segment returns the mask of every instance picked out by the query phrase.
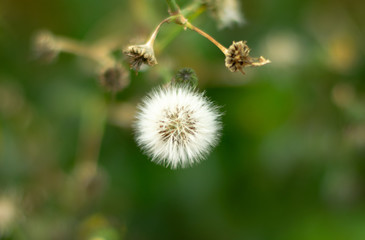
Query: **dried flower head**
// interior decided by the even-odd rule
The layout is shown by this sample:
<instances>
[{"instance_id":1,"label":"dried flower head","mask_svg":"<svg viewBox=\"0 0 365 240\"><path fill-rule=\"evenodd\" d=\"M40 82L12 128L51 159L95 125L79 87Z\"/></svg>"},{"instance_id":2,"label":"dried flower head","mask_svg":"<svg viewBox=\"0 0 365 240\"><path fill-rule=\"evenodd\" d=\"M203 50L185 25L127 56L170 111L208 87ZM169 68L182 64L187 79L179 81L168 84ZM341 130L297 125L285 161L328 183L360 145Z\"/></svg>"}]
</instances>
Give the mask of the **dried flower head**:
<instances>
[{"instance_id":1,"label":"dried flower head","mask_svg":"<svg viewBox=\"0 0 365 240\"><path fill-rule=\"evenodd\" d=\"M129 46L125 51L124 49L124 54L127 55L130 65L131 68L138 72L142 64L146 64L150 66L157 64L157 60L156 60L152 44L145 44L143 45L135 45Z\"/></svg>"},{"instance_id":2,"label":"dried flower head","mask_svg":"<svg viewBox=\"0 0 365 240\"><path fill-rule=\"evenodd\" d=\"M251 49L247 46L246 41L240 41L238 42L233 42L233 44L226 50L225 54L226 58L225 59L225 64L228 69L232 72L240 71L240 72L244 74L243 68L246 66L261 66L271 62L268 60L262 57L262 56L257 59L258 58L253 58L249 56L250 50Z\"/></svg>"},{"instance_id":3,"label":"dried flower head","mask_svg":"<svg viewBox=\"0 0 365 240\"><path fill-rule=\"evenodd\" d=\"M125 88L129 84L130 80L129 77L129 73L120 65L114 65L116 66L108 67L102 70L100 75L99 76L99 80L101 85L107 90L112 92L116 92L120 91Z\"/></svg>"},{"instance_id":4,"label":"dried flower head","mask_svg":"<svg viewBox=\"0 0 365 240\"><path fill-rule=\"evenodd\" d=\"M220 115L217 109L203 94L193 90L191 87L185 86L168 85L168 87L155 89L147 96L139 106L135 124L136 138L138 144L148 155L152 157L152 161L172 168L185 167L200 161L210 152L211 148L217 144L221 127L220 120Z\"/></svg>"},{"instance_id":5,"label":"dried flower head","mask_svg":"<svg viewBox=\"0 0 365 240\"><path fill-rule=\"evenodd\" d=\"M33 53L37 59L40 59L45 61L46 62L52 62L58 55L60 51L58 44L54 36L51 32L47 31L40 31L34 36L32 45L33 51Z\"/></svg>"}]
</instances>

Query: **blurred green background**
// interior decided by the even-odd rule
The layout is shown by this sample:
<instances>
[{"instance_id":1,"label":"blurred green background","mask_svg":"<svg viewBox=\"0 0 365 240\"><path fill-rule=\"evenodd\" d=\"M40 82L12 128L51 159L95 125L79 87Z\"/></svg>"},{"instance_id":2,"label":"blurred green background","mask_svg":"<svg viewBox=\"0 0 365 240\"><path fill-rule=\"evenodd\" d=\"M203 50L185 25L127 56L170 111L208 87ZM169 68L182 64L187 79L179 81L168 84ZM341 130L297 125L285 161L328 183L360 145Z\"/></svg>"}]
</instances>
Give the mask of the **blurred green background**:
<instances>
[{"instance_id":1,"label":"blurred green background","mask_svg":"<svg viewBox=\"0 0 365 240\"><path fill-rule=\"evenodd\" d=\"M189 29L171 38L180 27L173 24L164 25L156 41L157 51L158 65L136 75L131 71L131 85L114 96L100 87L93 62L63 52L51 65L36 61L32 55L31 42L35 32L46 29L56 34L87 42L94 42L113 35L123 47L137 39L146 38L157 24L168 15L166 1L138 0L53 0L1 0L0 8L0 239L251 239L301 239L365 239L365 56L365 1L313 0L300 1L278 0L240 1L246 24L220 30L208 10L192 21L227 47L234 41L247 40L253 56L266 56L272 63L263 67L246 69L246 75L229 72L224 65L224 56L214 45ZM192 67L199 76L199 88L224 111L222 136L219 146L200 164L187 169L171 170L155 164L137 148L131 127L135 106L148 91L172 76L182 67ZM182 7L191 1L178 1Z\"/></svg>"}]
</instances>

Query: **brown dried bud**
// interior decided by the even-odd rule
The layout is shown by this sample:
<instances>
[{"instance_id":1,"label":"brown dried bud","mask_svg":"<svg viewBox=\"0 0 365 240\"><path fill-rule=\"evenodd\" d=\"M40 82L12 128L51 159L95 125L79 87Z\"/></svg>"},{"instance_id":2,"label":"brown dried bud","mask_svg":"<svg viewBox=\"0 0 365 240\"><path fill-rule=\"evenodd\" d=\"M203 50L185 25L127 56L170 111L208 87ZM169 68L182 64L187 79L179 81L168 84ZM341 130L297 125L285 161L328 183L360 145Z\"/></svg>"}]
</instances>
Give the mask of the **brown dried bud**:
<instances>
[{"instance_id":1,"label":"brown dried bud","mask_svg":"<svg viewBox=\"0 0 365 240\"><path fill-rule=\"evenodd\" d=\"M249 56L250 50L251 49L247 46L246 41L240 41L238 42L233 42L233 43L226 51L225 56L226 54L225 64L228 69L232 72L240 71L240 72L244 74L243 68L246 66L261 66L271 62L268 60L262 57L258 58L253 58Z\"/></svg>"},{"instance_id":2,"label":"brown dried bud","mask_svg":"<svg viewBox=\"0 0 365 240\"><path fill-rule=\"evenodd\" d=\"M46 62L52 62L58 55L60 51L56 40L52 33L48 31L40 31L34 36L32 49L33 47L33 53L37 59L40 59Z\"/></svg>"},{"instance_id":3,"label":"brown dried bud","mask_svg":"<svg viewBox=\"0 0 365 240\"><path fill-rule=\"evenodd\" d=\"M132 68L138 72L142 64L146 64L150 66L157 64L157 60L156 60L153 48L152 48L149 43L144 45L137 45L129 46L124 52L124 54L128 56L131 69Z\"/></svg>"},{"instance_id":4,"label":"brown dried bud","mask_svg":"<svg viewBox=\"0 0 365 240\"><path fill-rule=\"evenodd\" d=\"M106 90L113 92L117 92L122 90L128 85L130 81L129 77L129 73L121 66L120 65L116 65L116 66L105 68L101 73L99 77L100 83Z\"/></svg>"}]
</instances>

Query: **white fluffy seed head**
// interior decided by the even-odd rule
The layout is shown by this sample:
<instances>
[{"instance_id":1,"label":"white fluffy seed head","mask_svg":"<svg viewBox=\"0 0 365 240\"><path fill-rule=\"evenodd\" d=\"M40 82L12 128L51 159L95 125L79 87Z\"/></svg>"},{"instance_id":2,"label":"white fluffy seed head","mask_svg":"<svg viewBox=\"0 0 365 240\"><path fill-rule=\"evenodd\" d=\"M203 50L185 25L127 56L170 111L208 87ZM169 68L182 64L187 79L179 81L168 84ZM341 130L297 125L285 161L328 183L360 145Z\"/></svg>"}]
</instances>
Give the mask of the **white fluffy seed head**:
<instances>
[{"instance_id":1,"label":"white fluffy seed head","mask_svg":"<svg viewBox=\"0 0 365 240\"><path fill-rule=\"evenodd\" d=\"M135 124L136 139L139 146L151 157L154 162L173 168L184 167L191 165L203 159L217 143L219 138L221 126L219 110L202 94L187 86L176 86L172 85L164 88L157 88L147 95L143 101L139 106Z\"/></svg>"}]
</instances>

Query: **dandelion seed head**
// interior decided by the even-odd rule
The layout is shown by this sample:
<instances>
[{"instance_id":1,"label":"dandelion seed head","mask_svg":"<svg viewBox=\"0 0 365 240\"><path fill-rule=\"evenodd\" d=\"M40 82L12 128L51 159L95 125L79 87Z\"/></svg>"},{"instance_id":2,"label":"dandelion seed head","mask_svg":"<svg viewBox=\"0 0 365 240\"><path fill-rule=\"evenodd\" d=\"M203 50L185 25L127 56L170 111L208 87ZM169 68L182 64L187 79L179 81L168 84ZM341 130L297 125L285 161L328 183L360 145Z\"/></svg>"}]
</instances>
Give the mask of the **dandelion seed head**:
<instances>
[{"instance_id":1,"label":"dandelion seed head","mask_svg":"<svg viewBox=\"0 0 365 240\"><path fill-rule=\"evenodd\" d=\"M187 86L179 86L171 85L165 88L158 88L151 92L143 101L139 108L136 118L135 128L136 134L136 139L140 147L151 157L154 162L173 168L184 167L191 165L205 158L212 148L217 144L221 127L220 119L220 115L217 109L203 94L198 92Z\"/></svg>"}]
</instances>

